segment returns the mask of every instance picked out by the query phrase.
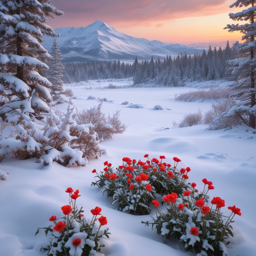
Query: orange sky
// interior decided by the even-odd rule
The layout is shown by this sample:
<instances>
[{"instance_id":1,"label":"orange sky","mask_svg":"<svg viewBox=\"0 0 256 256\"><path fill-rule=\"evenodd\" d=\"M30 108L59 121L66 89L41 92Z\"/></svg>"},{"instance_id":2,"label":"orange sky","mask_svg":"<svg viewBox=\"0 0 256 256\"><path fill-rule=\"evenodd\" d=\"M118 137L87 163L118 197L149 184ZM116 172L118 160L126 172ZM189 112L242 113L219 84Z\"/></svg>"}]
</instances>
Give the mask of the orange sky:
<instances>
[{"instance_id":1,"label":"orange sky","mask_svg":"<svg viewBox=\"0 0 256 256\"><path fill-rule=\"evenodd\" d=\"M48 23L54 28L59 27L73 26L77 27L82 26L86 26L97 20L105 22L121 32L135 37L144 38L151 40L159 40L165 42L187 44L202 42L208 42L235 41L241 39L241 33L231 33L223 29L228 23L235 23L227 16L231 12L241 11L241 8L228 8L236 0L106 0L74 0L70 1L62 0L53 0L52 2L56 7L65 12L65 15L58 17L54 20L50 19Z\"/></svg>"}]
</instances>

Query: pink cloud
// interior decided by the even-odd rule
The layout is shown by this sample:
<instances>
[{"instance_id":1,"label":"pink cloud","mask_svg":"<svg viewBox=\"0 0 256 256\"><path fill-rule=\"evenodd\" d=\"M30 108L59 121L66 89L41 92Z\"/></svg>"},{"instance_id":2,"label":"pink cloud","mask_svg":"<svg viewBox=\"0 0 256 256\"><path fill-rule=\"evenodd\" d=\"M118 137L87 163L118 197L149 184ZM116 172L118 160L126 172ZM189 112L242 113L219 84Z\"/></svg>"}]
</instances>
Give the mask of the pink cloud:
<instances>
[{"instance_id":1,"label":"pink cloud","mask_svg":"<svg viewBox=\"0 0 256 256\"><path fill-rule=\"evenodd\" d=\"M229 9L228 6L227 0L167 0L107 0L74 0L70 1L58 0L53 0L52 2L56 7L65 12L65 16L59 17L53 20L50 18L48 23L54 27L69 26L85 26L97 20L100 20L112 24L113 26L116 24L124 26L136 26L134 25L157 26L165 22L187 17L197 17L217 14L225 12Z\"/></svg>"}]
</instances>

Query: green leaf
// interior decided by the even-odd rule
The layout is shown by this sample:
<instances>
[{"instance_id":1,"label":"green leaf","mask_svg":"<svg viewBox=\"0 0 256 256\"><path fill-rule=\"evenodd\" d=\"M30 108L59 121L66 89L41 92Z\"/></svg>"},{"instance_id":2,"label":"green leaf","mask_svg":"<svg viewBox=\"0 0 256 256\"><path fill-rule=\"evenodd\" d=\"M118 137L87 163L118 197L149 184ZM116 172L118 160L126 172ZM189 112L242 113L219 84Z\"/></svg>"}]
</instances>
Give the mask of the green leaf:
<instances>
[{"instance_id":1,"label":"green leaf","mask_svg":"<svg viewBox=\"0 0 256 256\"><path fill-rule=\"evenodd\" d=\"M39 228L38 228L35 234L36 236L39 232Z\"/></svg>"}]
</instances>

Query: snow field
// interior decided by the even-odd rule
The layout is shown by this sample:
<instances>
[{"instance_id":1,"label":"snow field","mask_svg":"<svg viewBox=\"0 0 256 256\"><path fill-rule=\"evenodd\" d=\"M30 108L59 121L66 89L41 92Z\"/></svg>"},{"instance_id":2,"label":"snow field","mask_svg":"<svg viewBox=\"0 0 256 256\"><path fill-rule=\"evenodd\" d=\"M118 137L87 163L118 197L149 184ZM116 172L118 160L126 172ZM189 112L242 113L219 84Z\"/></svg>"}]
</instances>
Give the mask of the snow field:
<instances>
[{"instance_id":1,"label":"snow field","mask_svg":"<svg viewBox=\"0 0 256 256\"><path fill-rule=\"evenodd\" d=\"M151 256L164 255L182 256L195 254L183 251L181 246L174 241L163 243L162 238L150 227L146 227L140 222L149 220L156 214L154 208L150 215L135 216L115 210L111 203L111 199L102 195L97 187L91 187L91 183L94 179L93 168L100 172L103 168L103 162L107 160L115 167L121 164L123 156L143 160L144 153L148 153L150 158L166 155L166 162L173 164L172 158L177 155L182 161L178 167L192 167L189 176L189 182L196 182L199 191L203 189L202 179L206 178L212 181L215 189L208 194L212 197L219 196L225 200L224 215L231 214L227 207L235 205L241 209L242 216L236 216L233 223L235 237L230 239L231 243L228 250L230 256L255 256L256 244L255 240L256 234L255 214L256 210L255 201L256 164L255 147L256 134L246 127L240 127L225 131L206 131L207 125L201 125L190 127L172 129L172 121L182 121L184 115L201 109L203 113L210 109L212 102L180 102L174 100L176 94L196 90L196 88L128 88L130 80L111 83L124 87L119 89L107 89L101 88L89 90L85 90L85 85L80 83L66 87L72 89L76 98L73 102L79 110L100 104L97 100L86 100L90 95L96 98L105 98L114 102L103 102L102 111L111 114L117 110L121 110L120 118L127 126L126 133L116 135L113 140L104 141L101 146L106 149L106 153L99 159L90 159L88 166L76 168L65 168L55 163L51 166L41 169L40 164L36 164L33 159L22 161L15 159L7 159L0 165L0 169L4 172L9 173L7 181L0 180L0 203L1 207L0 216L0 256L38 256L47 254L36 250L36 245L46 237L42 231L35 237L36 228L50 225L48 220L52 215L63 216L60 207L68 203L68 195L64 191L69 186L80 191L81 197L77 200L78 206L84 206L85 218L92 218L90 210L96 206L102 207L102 215L107 217L111 235L103 251L106 256L137 256L146 255ZM89 81L91 87L108 86L109 81ZM136 109L120 104L125 101L135 104L143 104L144 108ZM164 108L161 112L153 110L156 104ZM63 111L67 108L67 104L62 104L57 107Z\"/></svg>"}]
</instances>

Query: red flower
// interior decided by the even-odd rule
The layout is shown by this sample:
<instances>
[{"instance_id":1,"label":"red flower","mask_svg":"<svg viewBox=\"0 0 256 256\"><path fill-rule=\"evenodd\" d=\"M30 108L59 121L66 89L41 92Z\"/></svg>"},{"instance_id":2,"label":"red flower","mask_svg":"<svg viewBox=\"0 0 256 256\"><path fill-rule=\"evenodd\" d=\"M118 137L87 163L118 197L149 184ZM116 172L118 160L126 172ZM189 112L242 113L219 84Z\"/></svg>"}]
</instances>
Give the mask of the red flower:
<instances>
[{"instance_id":1,"label":"red flower","mask_svg":"<svg viewBox=\"0 0 256 256\"><path fill-rule=\"evenodd\" d=\"M176 162L181 162L181 160L179 158L175 157L172 159Z\"/></svg>"},{"instance_id":2,"label":"red flower","mask_svg":"<svg viewBox=\"0 0 256 256\"><path fill-rule=\"evenodd\" d=\"M194 189L196 187L196 183L192 183L191 185Z\"/></svg>"},{"instance_id":3,"label":"red flower","mask_svg":"<svg viewBox=\"0 0 256 256\"><path fill-rule=\"evenodd\" d=\"M145 154L144 156L145 158L149 156L149 154Z\"/></svg>"},{"instance_id":4,"label":"red flower","mask_svg":"<svg viewBox=\"0 0 256 256\"><path fill-rule=\"evenodd\" d=\"M81 239L79 238L75 239L74 239L72 243L72 245L76 247L77 246L81 243Z\"/></svg>"},{"instance_id":5,"label":"red flower","mask_svg":"<svg viewBox=\"0 0 256 256\"><path fill-rule=\"evenodd\" d=\"M209 213L210 209L211 208L207 206L203 206L201 209L201 212L205 215Z\"/></svg>"},{"instance_id":6,"label":"red flower","mask_svg":"<svg viewBox=\"0 0 256 256\"><path fill-rule=\"evenodd\" d=\"M142 179L141 176L139 176L134 179L139 183L141 183Z\"/></svg>"},{"instance_id":7,"label":"red flower","mask_svg":"<svg viewBox=\"0 0 256 256\"><path fill-rule=\"evenodd\" d=\"M117 179L120 177L117 175L116 178Z\"/></svg>"},{"instance_id":8,"label":"red flower","mask_svg":"<svg viewBox=\"0 0 256 256\"><path fill-rule=\"evenodd\" d=\"M121 169L123 169L125 167L121 165L121 166L118 167Z\"/></svg>"},{"instance_id":9,"label":"red flower","mask_svg":"<svg viewBox=\"0 0 256 256\"><path fill-rule=\"evenodd\" d=\"M76 194L78 195L79 194L79 190L77 190L73 193Z\"/></svg>"},{"instance_id":10,"label":"red flower","mask_svg":"<svg viewBox=\"0 0 256 256\"><path fill-rule=\"evenodd\" d=\"M108 163L108 167L111 167L113 165L110 163Z\"/></svg>"},{"instance_id":11,"label":"red flower","mask_svg":"<svg viewBox=\"0 0 256 256\"><path fill-rule=\"evenodd\" d=\"M108 167L106 167L102 170L107 171L108 169Z\"/></svg>"},{"instance_id":12,"label":"red flower","mask_svg":"<svg viewBox=\"0 0 256 256\"><path fill-rule=\"evenodd\" d=\"M108 161L106 161L105 160L104 165L108 165Z\"/></svg>"},{"instance_id":13,"label":"red flower","mask_svg":"<svg viewBox=\"0 0 256 256\"><path fill-rule=\"evenodd\" d=\"M190 172L191 170L190 166L189 168L188 166L186 169L187 172Z\"/></svg>"},{"instance_id":14,"label":"red flower","mask_svg":"<svg viewBox=\"0 0 256 256\"><path fill-rule=\"evenodd\" d=\"M109 173L106 173L105 176L107 178L109 178Z\"/></svg>"},{"instance_id":15,"label":"red flower","mask_svg":"<svg viewBox=\"0 0 256 256\"><path fill-rule=\"evenodd\" d=\"M75 200L82 195L75 194L75 193L71 195L71 198Z\"/></svg>"},{"instance_id":16,"label":"red flower","mask_svg":"<svg viewBox=\"0 0 256 256\"><path fill-rule=\"evenodd\" d=\"M183 179L189 179L188 175L184 174L182 176Z\"/></svg>"},{"instance_id":17,"label":"red flower","mask_svg":"<svg viewBox=\"0 0 256 256\"><path fill-rule=\"evenodd\" d=\"M131 182L130 178L129 180L128 178L127 183L130 184Z\"/></svg>"},{"instance_id":18,"label":"red flower","mask_svg":"<svg viewBox=\"0 0 256 256\"><path fill-rule=\"evenodd\" d=\"M131 184L129 187L130 190L133 190L134 188L134 184Z\"/></svg>"},{"instance_id":19,"label":"red flower","mask_svg":"<svg viewBox=\"0 0 256 256\"><path fill-rule=\"evenodd\" d=\"M96 206L95 208L91 210L91 213L94 215L101 215L101 213L102 209L100 207Z\"/></svg>"},{"instance_id":20,"label":"red flower","mask_svg":"<svg viewBox=\"0 0 256 256\"><path fill-rule=\"evenodd\" d=\"M65 192L70 193L74 192L72 191L74 190L70 187L68 187Z\"/></svg>"},{"instance_id":21,"label":"red flower","mask_svg":"<svg viewBox=\"0 0 256 256\"><path fill-rule=\"evenodd\" d=\"M148 179L148 175L144 174L145 173L140 173L140 176L143 181L146 181Z\"/></svg>"},{"instance_id":22,"label":"red flower","mask_svg":"<svg viewBox=\"0 0 256 256\"><path fill-rule=\"evenodd\" d=\"M184 204L180 203L178 207L180 210L183 210L184 206Z\"/></svg>"},{"instance_id":23,"label":"red flower","mask_svg":"<svg viewBox=\"0 0 256 256\"><path fill-rule=\"evenodd\" d=\"M63 232L61 231L65 228L66 224L60 221L53 227L54 230L58 232Z\"/></svg>"},{"instance_id":24,"label":"red flower","mask_svg":"<svg viewBox=\"0 0 256 256\"><path fill-rule=\"evenodd\" d=\"M210 185L208 185L208 189L211 190L215 189L214 188L214 186Z\"/></svg>"},{"instance_id":25,"label":"red flower","mask_svg":"<svg viewBox=\"0 0 256 256\"><path fill-rule=\"evenodd\" d=\"M153 168L153 172L156 172L157 170L157 168Z\"/></svg>"},{"instance_id":26,"label":"red flower","mask_svg":"<svg viewBox=\"0 0 256 256\"><path fill-rule=\"evenodd\" d=\"M211 202L212 204L216 204L216 207L219 208L226 206L225 205L225 200L224 200L219 197L214 197Z\"/></svg>"},{"instance_id":27,"label":"red flower","mask_svg":"<svg viewBox=\"0 0 256 256\"><path fill-rule=\"evenodd\" d=\"M184 174L186 171L184 168L181 168L180 171L180 173Z\"/></svg>"},{"instance_id":28,"label":"red flower","mask_svg":"<svg viewBox=\"0 0 256 256\"><path fill-rule=\"evenodd\" d=\"M186 204L183 206L188 207L188 203L184 203Z\"/></svg>"},{"instance_id":29,"label":"red flower","mask_svg":"<svg viewBox=\"0 0 256 256\"><path fill-rule=\"evenodd\" d=\"M174 175L172 171L169 171L168 174L169 179L170 178L174 178Z\"/></svg>"},{"instance_id":30,"label":"red flower","mask_svg":"<svg viewBox=\"0 0 256 256\"><path fill-rule=\"evenodd\" d=\"M209 180L207 184L211 186L214 184L210 181Z\"/></svg>"},{"instance_id":31,"label":"red flower","mask_svg":"<svg viewBox=\"0 0 256 256\"><path fill-rule=\"evenodd\" d=\"M165 166L161 166L160 169L160 171L165 172Z\"/></svg>"},{"instance_id":32,"label":"red flower","mask_svg":"<svg viewBox=\"0 0 256 256\"><path fill-rule=\"evenodd\" d=\"M191 193L192 192L188 190L183 192L184 196L189 196Z\"/></svg>"},{"instance_id":33,"label":"red flower","mask_svg":"<svg viewBox=\"0 0 256 256\"><path fill-rule=\"evenodd\" d=\"M164 156L160 156L160 159L166 159L166 157Z\"/></svg>"},{"instance_id":34,"label":"red flower","mask_svg":"<svg viewBox=\"0 0 256 256\"><path fill-rule=\"evenodd\" d=\"M155 163L158 164L159 162L159 160L155 158L154 158L150 161Z\"/></svg>"},{"instance_id":35,"label":"red flower","mask_svg":"<svg viewBox=\"0 0 256 256\"><path fill-rule=\"evenodd\" d=\"M134 171L134 167L132 166L127 166L126 169L127 170L130 172Z\"/></svg>"},{"instance_id":36,"label":"red flower","mask_svg":"<svg viewBox=\"0 0 256 256\"><path fill-rule=\"evenodd\" d=\"M53 221L56 220L56 216L52 216L49 220L49 221Z\"/></svg>"},{"instance_id":37,"label":"red flower","mask_svg":"<svg viewBox=\"0 0 256 256\"><path fill-rule=\"evenodd\" d=\"M96 172L96 169L95 169L91 172L94 173Z\"/></svg>"},{"instance_id":38,"label":"red flower","mask_svg":"<svg viewBox=\"0 0 256 256\"><path fill-rule=\"evenodd\" d=\"M79 215L80 219L81 218L85 216L82 214Z\"/></svg>"},{"instance_id":39,"label":"red flower","mask_svg":"<svg viewBox=\"0 0 256 256\"><path fill-rule=\"evenodd\" d=\"M153 203L156 208L159 206L159 202L156 200L152 200L152 205Z\"/></svg>"},{"instance_id":40,"label":"red flower","mask_svg":"<svg viewBox=\"0 0 256 256\"><path fill-rule=\"evenodd\" d=\"M233 212L233 213L238 215L241 216L241 211L240 213L241 209L239 207L238 209L235 205L231 207L230 205L228 208L229 209Z\"/></svg>"},{"instance_id":41,"label":"red flower","mask_svg":"<svg viewBox=\"0 0 256 256\"><path fill-rule=\"evenodd\" d=\"M66 205L60 208L62 209L64 215L69 215L72 211L72 209L70 205Z\"/></svg>"},{"instance_id":42,"label":"red flower","mask_svg":"<svg viewBox=\"0 0 256 256\"><path fill-rule=\"evenodd\" d=\"M167 168L168 166L170 169L171 165L172 164L167 164Z\"/></svg>"},{"instance_id":43,"label":"red flower","mask_svg":"<svg viewBox=\"0 0 256 256\"><path fill-rule=\"evenodd\" d=\"M177 195L177 194L172 192L172 193L167 195L164 197L163 198L164 201L169 204L171 202L176 203Z\"/></svg>"},{"instance_id":44,"label":"red flower","mask_svg":"<svg viewBox=\"0 0 256 256\"><path fill-rule=\"evenodd\" d=\"M148 184L145 186L147 191L152 191L152 186L149 184Z\"/></svg>"},{"instance_id":45,"label":"red flower","mask_svg":"<svg viewBox=\"0 0 256 256\"><path fill-rule=\"evenodd\" d=\"M100 222L101 226L106 225L107 224L107 220L106 217L102 216L97 220Z\"/></svg>"},{"instance_id":46,"label":"red flower","mask_svg":"<svg viewBox=\"0 0 256 256\"><path fill-rule=\"evenodd\" d=\"M201 199L196 201L195 204L196 206L200 207L204 206L205 202L204 203L203 198L201 198Z\"/></svg>"},{"instance_id":47,"label":"red flower","mask_svg":"<svg viewBox=\"0 0 256 256\"><path fill-rule=\"evenodd\" d=\"M205 178L201 181L205 184L208 184L208 180Z\"/></svg>"},{"instance_id":48,"label":"red flower","mask_svg":"<svg viewBox=\"0 0 256 256\"><path fill-rule=\"evenodd\" d=\"M141 167L145 170L146 170L150 167L148 165L144 165Z\"/></svg>"},{"instance_id":49,"label":"red flower","mask_svg":"<svg viewBox=\"0 0 256 256\"><path fill-rule=\"evenodd\" d=\"M193 235L198 236L199 235L199 231L198 231L197 227L193 227L192 229L191 227L190 233Z\"/></svg>"},{"instance_id":50,"label":"red flower","mask_svg":"<svg viewBox=\"0 0 256 256\"><path fill-rule=\"evenodd\" d=\"M109 180L115 180L116 178L116 174L114 173L109 176Z\"/></svg>"},{"instance_id":51,"label":"red flower","mask_svg":"<svg viewBox=\"0 0 256 256\"><path fill-rule=\"evenodd\" d=\"M146 163L149 164L150 164L150 160L147 160Z\"/></svg>"}]
</instances>

